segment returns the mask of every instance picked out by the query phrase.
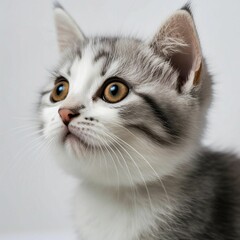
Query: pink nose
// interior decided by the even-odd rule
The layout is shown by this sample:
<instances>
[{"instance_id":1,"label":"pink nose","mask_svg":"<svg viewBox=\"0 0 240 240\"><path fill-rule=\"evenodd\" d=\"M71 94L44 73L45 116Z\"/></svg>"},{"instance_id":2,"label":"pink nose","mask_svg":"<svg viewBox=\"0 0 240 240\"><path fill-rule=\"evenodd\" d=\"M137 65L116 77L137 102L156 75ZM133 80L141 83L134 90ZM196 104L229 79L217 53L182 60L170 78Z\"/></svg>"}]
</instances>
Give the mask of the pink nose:
<instances>
[{"instance_id":1,"label":"pink nose","mask_svg":"<svg viewBox=\"0 0 240 240\"><path fill-rule=\"evenodd\" d=\"M80 115L79 112L76 111L76 110L64 108L62 108L58 110L58 112L63 122L67 127L68 125L71 121L74 118Z\"/></svg>"}]
</instances>

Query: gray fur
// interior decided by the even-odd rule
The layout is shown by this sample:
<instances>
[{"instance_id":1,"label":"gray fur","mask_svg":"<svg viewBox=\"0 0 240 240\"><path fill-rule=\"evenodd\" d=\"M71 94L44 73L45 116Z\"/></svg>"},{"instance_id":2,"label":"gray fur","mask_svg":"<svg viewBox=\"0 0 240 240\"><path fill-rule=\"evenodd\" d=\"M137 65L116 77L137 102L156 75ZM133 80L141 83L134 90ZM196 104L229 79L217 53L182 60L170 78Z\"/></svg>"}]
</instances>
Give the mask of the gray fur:
<instances>
[{"instance_id":1,"label":"gray fur","mask_svg":"<svg viewBox=\"0 0 240 240\"><path fill-rule=\"evenodd\" d=\"M141 146L138 139L145 141L146 148L151 149L153 156L146 155L147 160L156 159L166 165L173 162L175 171L160 176L162 183L155 176L145 182L136 182L135 187L138 191L138 198L144 202L143 208L150 208L147 203L147 193L151 197L153 205L162 208L170 201L171 207L165 209L167 213L155 217L157 227L139 233L138 240L235 240L240 239L240 161L232 154L214 152L201 146L201 138L204 131L207 111L211 103L212 97L212 79L208 71L206 61L202 57L201 68L200 79L196 83L182 77L189 74L194 65L189 65L181 76L181 70L176 67L180 60L173 61L174 53L178 54L177 58L185 58L185 50L190 46L179 40L170 43L162 41L168 25L155 36L151 42L147 43L133 37L99 37L76 39L69 48L65 49L58 67L54 70L54 80L63 73L70 77L73 75L72 68L76 60L85 61L85 52L92 54L91 68L100 64L100 70L99 77L106 81L110 78L117 77L124 80L129 87L129 93L124 101L117 104L108 104L108 109L117 111L121 126L114 132L116 136L124 137L130 147L132 143L136 147ZM91 132L92 138L97 135L91 127L96 127L101 130L103 125L111 134L114 130L110 123L106 123L98 117L85 115L84 122L80 118L73 128L80 130L87 128L86 136ZM110 146L116 157L122 156L124 163L115 163L115 167L119 169L120 177L125 178L126 168L133 177L137 176L136 169L131 169L132 164L126 153L117 145L111 142ZM48 88L42 91L42 97L39 110L41 114L48 107L53 107L47 98L51 90ZM103 158L99 148L106 155L112 155L103 148L89 144L84 141L85 151L89 148L99 158ZM87 176L79 172L86 178L85 182L95 182L100 187L102 183L99 179L104 176L104 172L100 177L90 171ZM78 106L74 105L79 111L79 118L88 112L89 103L77 102ZM100 94L102 86L95 93L90 100L92 105L102 100ZM116 175L113 171L112 161L105 161L111 170L110 175L112 182L116 181ZM192 17L189 5L185 5L181 11L186 11ZM120 187L126 193L130 187L120 183ZM43 119L41 125L44 131L49 122ZM137 156L135 161L141 166L143 160ZM161 172L161 166L155 165L155 172ZM145 149L139 148L140 154L145 155ZM101 173L101 169L97 167L100 162L95 162L97 171ZM167 191L169 199L165 199ZM123 128L128 130L124 133ZM185 62L189 64L189 59ZM133 135L128 135L130 131Z\"/></svg>"},{"instance_id":2,"label":"gray fur","mask_svg":"<svg viewBox=\"0 0 240 240\"><path fill-rule=\"evenodd\" d=\"M181 177L174 177L170 179L171 185L175 184L181 188L177 191L171 186L168 187L168 193L171 197L175 198L179 205L171 219L167 219L164 224L159 223L159 229L155 230L154 237L152 233L143 233L140 240L178 240L182 239L187 240L235 240L240 239L240 231L239 227L240 221L240 180L239 176L240 168L240 160L234 155L221 152L214 152L208 149L202 148L195 160L195 164L191 171L186 174L181 173Z\"/></svg>"}]
</instances>

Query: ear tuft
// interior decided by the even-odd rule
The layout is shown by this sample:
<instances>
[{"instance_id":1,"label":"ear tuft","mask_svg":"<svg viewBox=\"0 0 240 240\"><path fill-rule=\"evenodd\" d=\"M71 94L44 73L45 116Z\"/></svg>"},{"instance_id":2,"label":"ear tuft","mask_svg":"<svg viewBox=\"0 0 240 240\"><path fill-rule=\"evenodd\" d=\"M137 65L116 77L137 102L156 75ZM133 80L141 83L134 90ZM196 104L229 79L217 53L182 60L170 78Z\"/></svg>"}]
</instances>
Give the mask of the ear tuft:
<instances>
[{"instance_id":1,"label":"ear tuft","mask_svg":"<svg viewBox=\"0 0 240 240\"><path fill-rule=\"evenodd\" d=\"M53 4L53 9L57 8L61 8L64 9L60 3L58 1L54 1Z\"/></svg>"},{"instance_id":2,"label":"ear tuft","mask_svg":"<svg viewBox=\"0 0 240 240\"><path fill-rule=\"evenodd\" d=\"M62 52L66 49L71 47L74 43L81 43L85 41L87 39L76 23L71 17L59 3L60 2L54 2L54 17L57 34L58 43L60 51Z\"/></svg>"},{"instance_id":3,"label":"ear tuft","mask_svg":"<svg viewBox=\"0 0 240 240\"><path fill-rule=\"evenodd\" d=\"M188 2L179 10L183 10L187 12L193 17L192 11L191 8L191 4L192 3Z\"/></svg>"}]
</instances>

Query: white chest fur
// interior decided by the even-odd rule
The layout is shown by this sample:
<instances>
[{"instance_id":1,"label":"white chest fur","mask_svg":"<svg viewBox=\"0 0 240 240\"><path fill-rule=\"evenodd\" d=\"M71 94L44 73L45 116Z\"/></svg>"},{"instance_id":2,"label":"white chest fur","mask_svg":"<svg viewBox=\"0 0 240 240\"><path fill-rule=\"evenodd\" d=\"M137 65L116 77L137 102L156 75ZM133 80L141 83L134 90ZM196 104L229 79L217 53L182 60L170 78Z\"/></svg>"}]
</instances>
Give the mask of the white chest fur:
<instances>
[{"instance_id":1,"label":"white chest fur","mask_svg":"<svg viewBox=\"0 0 240 240\"><path fill-rule=\"evenodd\" d=\"M149 231L156 223L154 215L163 209L150 208L146 198L141 199L138 195L135 199L133 193L133 192L121 193L118 195L117 191L112 191L92 186L82 184L78 189L75 201L75 207L74 211L77 230L82 240L130 240L139 239L140 234L144 232Z\"/></svg>"}]
</instances>

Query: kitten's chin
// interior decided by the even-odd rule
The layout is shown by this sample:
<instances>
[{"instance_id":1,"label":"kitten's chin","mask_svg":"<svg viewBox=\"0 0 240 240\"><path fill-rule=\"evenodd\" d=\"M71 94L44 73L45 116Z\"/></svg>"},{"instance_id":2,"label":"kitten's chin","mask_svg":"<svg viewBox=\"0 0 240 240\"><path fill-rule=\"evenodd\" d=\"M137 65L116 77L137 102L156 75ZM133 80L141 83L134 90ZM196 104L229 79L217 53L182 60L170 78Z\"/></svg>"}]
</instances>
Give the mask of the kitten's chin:
<instances>
[{"instance_id":1,"label":"kitten's chin","mask_svg":"<svg viewBox=\"0 0 240 240\"><path fill-rule=\"evenodd\" d=\"M71 132L67 132L64 136L62 142L65 147L65 150L71 155L80 161L84 158L87 157L93 157L91 156L93 152L98 152L101 148L97 145L95 145L92 141L91 143L91 139L86 139L88 138L78 136Z\"/></svg>"},{"instance_id":2,"label":"kitten's chin","mask_svg":"<svg viewBox=\"0 0 240 240\"><path fill-rule=\"evenodd\" d=\"M73 134L69 132L64 136L63 140L63 144L65 145L67 152L69 152L72 156L72 154L76 156L74 157L80 158L91 148L88 143L84 140Z\"/></svg>"},{"instance_id":3,"label":"kitten's chin","mask_svg":"<svg viewBox=\"0 0 240 240\"><path fill-rule=\"evenodd\" d=\"M87 148L89 144L87 143L83 140L73 134L69 132L64 136L63 140L64 144L70 145L74 145L73 146L77 144L80 147L82 145L86 148Z\"/></svg>"}]
</instances>

